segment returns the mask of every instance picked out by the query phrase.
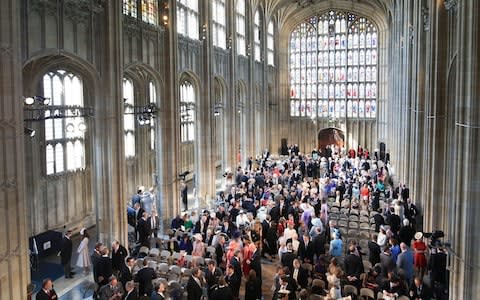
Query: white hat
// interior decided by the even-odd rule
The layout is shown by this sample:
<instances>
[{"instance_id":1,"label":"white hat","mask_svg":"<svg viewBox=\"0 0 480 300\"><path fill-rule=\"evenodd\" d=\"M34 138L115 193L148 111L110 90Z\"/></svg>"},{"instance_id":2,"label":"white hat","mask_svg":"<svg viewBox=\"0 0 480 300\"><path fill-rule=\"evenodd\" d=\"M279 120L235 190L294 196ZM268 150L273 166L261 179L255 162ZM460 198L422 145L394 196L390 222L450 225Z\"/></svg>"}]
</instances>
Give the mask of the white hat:
<instances>
[{"instance_id":1,"label":"white hat","mask_svg":"<svg viewBox=\"0 0 480 300\"><path fill-rule=\"evenodd\" d=\"M87 229L83 227L80 231L80 234L83 235L84 235L85 230Z\"/></svg>"},{"instance_id":2,"label":"white hat","mask_svg":"<svg viewBox=\"0 0 480 300\"><path fill-rule=\"evenodd\" d=\"M415 240L419 240L423 238L423 233L421 232L416 232L414 236Z\"/></svg>"},{"instance_id":3,"label":"white hat","mask_svg":"<svg viewBox=\"0 0 480 300\"><path fill-rule=\"evenodd\" d=\"M145 187L143 186L139 186L138 189L139 190L143 192L144 190L145 192Z\"/></svg>"},{"instance_id":4,"label":"white hat","mask_svg":"<svg viewBox=\"0 0 480 300\"><path fill-rule=\"evenodd\" d=\"M197 241L198 240L202 241L203 239L202 235L199 233L198 233L194 235L194 237Z\"/></svg>"}]
</instances>

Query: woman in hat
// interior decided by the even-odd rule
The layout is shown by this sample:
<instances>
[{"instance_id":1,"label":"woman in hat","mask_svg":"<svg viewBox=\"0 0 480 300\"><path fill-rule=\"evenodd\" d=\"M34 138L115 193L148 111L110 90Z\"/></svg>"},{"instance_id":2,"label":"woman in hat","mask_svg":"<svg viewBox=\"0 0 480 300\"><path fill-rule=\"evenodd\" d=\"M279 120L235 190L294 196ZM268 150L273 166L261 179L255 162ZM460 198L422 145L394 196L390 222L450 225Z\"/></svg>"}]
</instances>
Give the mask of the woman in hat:
<instances>
[{"instance_id":1,"label":"woman in hat","mask_svg":"<svg viewBox=\"0 0 480 300\"><path fill-rule=\"evenodd\" d=\"M414 236L415 241L414 241L412 245L412 249L414 250L414 266L415 270L419 276L423 277L427 263L425 253L427 249L427 247L423 240L423 233L421 232L417 232Z\"/></svg>"},{"instance_id":2,"label":"woman in hat","mask_svg":"<svg viewBox=\"0 0 480 300\"><path fill-rule=\"evenodd\" d=\"M77 250L78 256L78 257L76 265L79 267L84 269L84 273L88 275L90 265L91 265L88 246L89 239L89 235L85 227L80 230L80 234L82 235L82 239L80 244Z\"/></svg>"}]
</instances>

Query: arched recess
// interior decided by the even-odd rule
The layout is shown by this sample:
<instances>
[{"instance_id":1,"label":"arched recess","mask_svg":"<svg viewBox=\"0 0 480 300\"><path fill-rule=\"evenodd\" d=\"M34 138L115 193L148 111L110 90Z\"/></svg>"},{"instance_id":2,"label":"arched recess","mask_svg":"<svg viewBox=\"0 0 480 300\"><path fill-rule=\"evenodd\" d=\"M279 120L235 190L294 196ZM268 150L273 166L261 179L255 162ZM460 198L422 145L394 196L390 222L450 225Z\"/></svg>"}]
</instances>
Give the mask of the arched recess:
<instances>
[{"instance_id":1,"label":"arched recess","mask_svg":"<svg viewBox=\"0 0 480 300\"><path fill-rule=\"evenodd\" d=\"M135 100L134 106L141 107L151 103L157 107L157 111L153 118L149 124L145 124L138 122L137 116L134 116L135 132L135 158L127 158L127 188L130 194L134 193L138 186L145 186L147 190L151 188L159 195L162 193L159 182L162 177L162 159L164 147L160 147L161 142L164 138L163 130L164 126L162 122L163 118L161 109L163 88L163 80L153 68L146 64L142 63L134 63L126 66L124 72L124 78L128 78L132 81L134 86ZM157 211L161 211L161 204L157 202ZM156 197L157 201L161 197Z\"/></svg>"},{"instance_id":2,"label":"arched recess","mask_svg":"<svg viewBox=\"0 0 480 300\"><path fill-rule=\"evenodd\" d=\"M340 129L339 128L329 127L330 128L325 128L320 130L318 133L318 149L323 153L325 153L325 150L327 146L334 145L339 147L340 148L344 147L345 141L345 136L344 132Z\"/></svg>"},{"instance_id":3,"label":"arched recess","mask_svg":"<svg viewBox=\"0 0 480 300\"><path fill-rule=\"evenodd\" d=\"M95 225L98 212L94 204L97 200L95 190L96 178L94 170L99 163L94 159L94 118L84 118L86 130L83 134L83 167L72 171L67 166L63 172L47 175L46 168L46 135L45 120L24 123L26 127L30 127L36 130L35 138L25 140L25 168L31 170L26 175L26 194L28 198L27 217L29 224L27 231L31 237L49 230L62 230L64 226L71 228ZM23 96L47 96L44 86L44 76L49 72L65 71L65 74L71 74L80 80L83 105L85 107L95 107L99 97L99 75L93 66L81 58L68 53L53 53L46 51L26 61L23 68ZM55 128L64 133L59 137L55 136L53 143L67 145L62 150L67 163L72 157L67 150L69 143L66 124L70 123L68 118L60 118L62 124ZM64 103L68 105L64 89L58 96L63 98ZM58 80L54 87L65 88L65 81L60 87Z\"/></svg>"},{"instance_id":4,"label":"arched recess","mask_svg":"<svg viewBox=\"0 0 480 300\"><path fill-rule=\"evenodd\" d=\"M193 190L198 191L199 162L199 134L202 129L199 120L202 112L200 110L201 105L200 80L196 74L189 71L180 74L178 84L178 98L175 107L179 107L175 113L179 116L176 125L179 131L179 144L180 154L177 164L177 168L180 174L187 174L185 177L189 192ZM196 207L199 204L195 203Z\"/></svg>"},{"instance_id":5,"label":"arched recess","mask_svg":"<svg viewBox=\"0 0 480 300\"><path fill-rule=\"evenodd\" d=\"M247 91L245 82L241 80L236 82L235 91L235 133L234 137L237 157L236 162L240 165L245 162L246 157L248 149L246 129L247 117L247 106L246 99Z\"/></svg>"}]
</instances>

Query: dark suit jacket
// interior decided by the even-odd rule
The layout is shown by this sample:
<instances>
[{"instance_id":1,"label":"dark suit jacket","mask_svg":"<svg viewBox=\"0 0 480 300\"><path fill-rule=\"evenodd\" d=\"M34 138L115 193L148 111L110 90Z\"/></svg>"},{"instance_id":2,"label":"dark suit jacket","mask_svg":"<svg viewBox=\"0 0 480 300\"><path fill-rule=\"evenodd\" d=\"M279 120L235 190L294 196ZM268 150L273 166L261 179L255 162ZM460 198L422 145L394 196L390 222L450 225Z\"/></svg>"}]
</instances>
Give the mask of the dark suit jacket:
<instances>
[{"instance_id":1,"label":"dark suit jacket","mask_svg":"<svg viewBox=\"0 0 480 300\"><path fill-rule=\"evenodd\" d=\"M238 260L234 257L231 258L230 264L234 267L234 271L235 275L239 276L241 279L242 274L241 267L239 260Z\"/></svg>"},{"instance_id":2,"label":"dark suit jacket","mask_svg":"<svg viewBox=\"0 0 480 300\"><path fill-rule=\"evenodd\" d=\"M380 263L380 257L381 249L379 245L376 242L372 241L368 241L369 255L369 260L372 265L373 266L378 263Z\"/></svg>"},{"instance_id":3,"label":"dark suit jacket","mask_svg":"<svg viewBox=\"0 0 480 300\"><path fill-rule=\"evenodd\" d=\"M294 253L292 252L287 252L282 254L281 262L284 267L286 267L285 266L289 268L290 272L293 270L293 261L296 257Z\"/></svg>"},{"instance_id":4,"label":"dark suit jacket","mask_svg":"<svg viewBox=\"0 0 480 300\"><path fill-rule=\"evenodd\" d=\"M241 274L240 276L235 273L234 272L231 276L227 276L225 277L226 281L229 285L231 288L234 295L234 296L238 296L239 291L241 284Z\"/></svg>"},{"instance_id":5,"label":"dark suit jacket","mask_svg":"<svg viewBox=\"0 0 480 300\"><path fill-rule=\"evenodd\" d=\"M308 271L305 269L301 267L300 266L297 278L297 284L302 288L307 288L308 284ZM292 277L293 279L293 270L291 275Z\"/></svg>"},{"instance_id":6,"label":"dark suit jacket","mask_svg":"<svg viewBox=\"0 0 480 300\"><path fill-rule=\"evenodd\" d=\"M315 252L315 247L313 242L311 240L305 248L305 244L302 237L302 240L299 241L299 243L298 254L302 261L305 261L307 258L312 264Z\"/></svg>"},{"instance_id":7,"label":"dark suit jacket","mask_svg":"<svg viewBox=\"0 0 480 300\"><path fill-rule=\"evenodd\" d=\"M139 240L142 245L146 245L148 241L149 236L151 232L150 225L147 221L142 218L138 221L137 229L139 236Z\"/></svg>"},{"instance_id":8,"label":"dark suit jacket","mask_svg":"<svg viewBox=\"0 0 480 300\"><path fill-rule=\"evenodd\" d=\"M215 246L215 250L217 266L220 266L222 262L223 258L224 250L222 245L218 244Z\"/></svg>"},{"instance_id":9,"label":"dark suit jacket","mask_svg":"<svg viewBox=\"0 0 480 300\"><path fill-rule=\"evenodd\" d=\"M213 273L208 270L205 272L205 279L207 283L210 292L211 290L212 292L212 288L216 285L218 284L219 277L223 275L223 273L219 267L216 267Z\"/></svg>"},{"instance_id":10,"label":"dark suit jacket","mask_svg":"<svg viewBox=\"0 0 480 300\"><path fill-rule=\"evenodd\" d=\"M323 233L316 235L313 240L314 246L314 250L317 255L317 257L321 255L321 254L325 254L325 240L326 242L325 234Z\"/></svg>"},{"instance_id":11,"label":"dark suit jacket","mask_svg":"<svg viewBox=\"0 0 480 300\"><path fill-rule=\"evenodd\" d=\"M194 276L190 276L189 280L187 284L187 299L190 300L200 300L203 294L203 292L202 287L199 286L193 277Z\"/></svg>"},{"instance_id":12,"label":"dark suit jacket","mask_svg":"<svg viewBox=\"0 0 480 300\"><path fill-rule=\"evenodd\" d=\"M35 299L38 300L51 300L53 299L58 300L58 297L55 291L52 288L51 295L51 296L45 293L43 289L40 289L40 290L37 294Z\"/></svg>"},{"instance_id":13,"label":"dark suit jacket","mask_svg":"<svg viewBox=\"0 0 480 300\"><path fill-rule=\"evenodd\" d=\"M352 254L350 254L345 257L344 262L345 275L348 276L356 276L359 281L360 278L360 274L363 273L363 269L364 269L362 260L359 256Z\"/></svg>"},{"instance_id":14,"label":"dark suit jacket","mask_svg":"<svg viewBox=\"0 0 480 300\"><path fill-rule=\"evenodd\" d=\"M261 299L261 282L260 282L257 277L255 280L250 280L246 281L245 286L245 300L254 300Z\"/></svg>"},{"instance_id":15,"label":"dark suit jacket","mask_svg":"<svg viewBox=\"0 0 480 300\"><path fill-rule=\"evenodd\" d=\"M134 289L127 297L127 291L125 294L125 299L123 300L138 300L138 292L136 288L134 288Z\"/></svg>"},{"instance_id":16,"label":"dark suit jacket","mask_svg":"<svg viewBox=\"0 0 480 300\"><path fill-rule=\"evenodd\" d=\"M72 255L72 241L66 237L64 237L62 242L62 246L60 254L61 258L61 263L62 265L66 265L70 264L70 262Z\"/></svg>"},{"instance_id":17,"label":"dark suit jacket","mask_svg":"<svg viewBox=\"0 0 480 300\"><path fill-rule=\"evenodd\" d=\"M98 283L98 267L100 260L101 256L97 251L96 253L95 249L91 256L92 267L92 271L94 279L95 282Z\"/></svg>"},{"instance_id":18,"label":"dark suit jacket","mask_svg":"<svg viewBox=\"0 0 480 300\"><path fill-rule=\"evenodd\" d=\"M126 282L133 280L133 275L130 270L125 263L124 263L120 269L119 277L120 283L121 281L124 287L125 287Z\"/></svg>"},{"instance_id":19,"label":"dark suit jacket","mask_svg":"<svg viewBox=\"0 0 480 300\"><path fill-rule=\"evenodd\" d=\"M112 265L111 259L108 257L103 257L103 256L98 259L97 270L97 278L102 277L104 278L98 283L102 285L108 284L109 280L109 277L113 274Z\"/></svg>"},{"instance_id":20,"label":"dark suit jacket","mask_svg":"<svg viewBox=\"0 0 480 300\"><path fill-rule=\"evenodd\" d=\"M413 296L410 296L410 299L415 299L419 298L423 300L430 300L432 296L432 294L430 288L424 284L423 283L420 291L419 291L414 283L413 283L410 288L410 292L413 293Z\"/></svg>"},{"instance_id":21,"label":"dark suit jacket","mask_svg":"<svg viewBox=\"0 0 480 300\"><path fill-rule=\"evenodd\" d=\"M125 247L121 245L120 245L117 251L115 252L112 248L112 266L114 270L121 270L122 266L125 264L124 261L128 254L128 253Z\"/></svg>"},{"instance_id":22,"label":"dark suit jacket","mask_svg":"<svg viewBox=\"0 0 480 300\"><path fill-rule=\"evenodd\" d=\"M260 250L257 250L253 255L251 259L250 268L254 270L256 272L256 276L259 281L262 282L262 275L261 256Z\"/></svg>"},{"instance_id":23,"label":"dark suit jacket","mask_svg":"<svg viewBox=\"0 0 480 300\"><path fill-rule=\"evenodd\" d=\"M139 283L139 294L140 296L144 295L149 296L153 293L153 288L152 279L154 279L157 277L155 272L153 268L147 267L143 267L143 268L139 270L135 277L135 281Z\"/></svg>"},{"instance_id":24,"label":"dark suit jacket","mask_svg":"<svg viewBox=\"0 0 480 300\"><path fill-rule=\"evenodd\" d=\"M234 298L233 293L231 287L227 285L228 286L220 287L219 287L212 292L210 297L208 298L211 300L221 300L232 299Z\"/></svg>"}]
</instances>

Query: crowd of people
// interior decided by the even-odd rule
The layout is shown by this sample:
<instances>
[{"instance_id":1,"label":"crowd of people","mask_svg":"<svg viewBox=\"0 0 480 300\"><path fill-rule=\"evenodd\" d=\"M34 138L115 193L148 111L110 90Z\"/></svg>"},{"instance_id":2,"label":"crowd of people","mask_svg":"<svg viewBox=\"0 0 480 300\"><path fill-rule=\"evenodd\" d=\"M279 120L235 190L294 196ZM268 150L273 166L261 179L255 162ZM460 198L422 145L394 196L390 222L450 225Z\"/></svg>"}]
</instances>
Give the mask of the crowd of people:
<instances>
[{"instance_id":1,"label":"crowd of people","mask_svg":"<svg viewBox=\"0 0 480 300\"><path fill-rule=\"evenodd\" d=\"M447 285L446 268L446 251L441 242L441 234L437 232L432 235L417 230L418 209L410 198L408 187L404 184L395 185L390 175L388 162L362 149L346 151L332 145L322 152L313 151L307 155L300 153L298 146L291 148L287 157L274 158L266 151L255 161L249 159L244 168L238 167L230 183L224 191L219 192L215 207L199 211L184 212L173 218L165 240L158 239L158 219L153 201L151 207L143 202L144 192L141 188L133 198L128 221L135 229L136 246L129 251L116 241L110 248L98 242L90 259L99 299L186 299L190 300L213 299L237 299L256 300L266 298L262 266L277 265L272 287L268 287L273 299L340 299L345 296L355 298L367 289L375 298L394 299L404 296L410 299L444 299ZM162 275L154 263L158 255L147 255L154 248L170 252L168 264L180 267L188 276L188 281L173 287ZM358 222L363 217L369 226L358 228L355 235L343 224L354 219ZM70 269L66 265L65 272L71 277Z\"/></svg>"}]
</instances>

